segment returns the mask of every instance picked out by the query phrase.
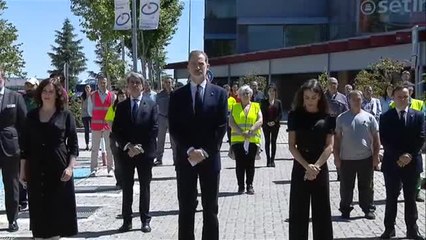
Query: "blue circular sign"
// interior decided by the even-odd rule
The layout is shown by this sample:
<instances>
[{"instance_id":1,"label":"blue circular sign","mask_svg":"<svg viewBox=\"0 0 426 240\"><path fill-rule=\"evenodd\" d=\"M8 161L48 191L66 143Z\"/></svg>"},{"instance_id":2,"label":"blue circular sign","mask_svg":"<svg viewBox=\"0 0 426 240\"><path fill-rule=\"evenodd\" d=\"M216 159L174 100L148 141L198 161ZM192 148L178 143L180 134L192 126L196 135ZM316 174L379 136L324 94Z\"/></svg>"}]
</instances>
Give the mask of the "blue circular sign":
<instances>
[{"instance_id":1,"label":"blue circular sign","mask_svg":"<svg viewBox=\"0 0 426 240\"><path fill-rule=\"evenodd\" d=\"M158 4L153 2L149 2L149 3L144 4L141 9L141 12L146 15L151 15L155 13L159 10L159 6Z\"/></svg>"},{"instance_id":2,"label":"blue circular sign","mask_svg":"<svg viewBox=\"0 0 426 240\"><path fill-rule=\"evenodd\" d=\"M211 70L207 70L206 76L207 74L207 80L210 82L212 82L214 78L213 74Z\"/></svg>"},{"instance_id":3,"label":"blue circular sign","mask_svg":"<svg viewBox=\"0 0 426 240\"><path fill-rule=\"evenodd\" d=\"M128 23L130 19L130 14L128 13L122 13L117 17L116 21L115 21L117 26L122 26Z\"/></svg>"}]
</instances>

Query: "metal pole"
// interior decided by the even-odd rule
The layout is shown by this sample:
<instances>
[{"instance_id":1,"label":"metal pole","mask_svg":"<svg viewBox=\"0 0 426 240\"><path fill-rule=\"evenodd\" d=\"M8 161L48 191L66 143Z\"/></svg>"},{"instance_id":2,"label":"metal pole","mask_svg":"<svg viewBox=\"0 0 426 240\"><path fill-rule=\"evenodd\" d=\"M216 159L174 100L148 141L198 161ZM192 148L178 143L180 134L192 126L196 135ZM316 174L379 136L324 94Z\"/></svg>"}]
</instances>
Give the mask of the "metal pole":
<instances>
[{"instance_id":1,"label":"metal pole","mask_svg":"<svg viewBox=\"0 0 426 240\"><path fill-rule=\"evenodd\" d=\"M414 67L415 75L415 96L418 96L419 92L419 84L421 77L420 75L419 77L419 67L421 67L421 61L419 53L419 48L418 25L414 25L412 29L412 36L411 34L412 40L412 61L414 61L412 64L413 69Z\"/></svg>"},{"instance_id":2,"label":"metal pole","mask_svg":"<svg viewBox=\"0 0 426 240\"><path fill-rule=\"evenodd\" d=\"M189 56L191 49L190 51L191 35L191 19L192 5L191 7L192 3L192 0L189 0L189 14L188 29L188 56Z\"/></svg>"},{"instance_id":3,"label":"metal pole","mask_svg":"<svg viewBox=\"0 0 426 240\"><path fill-rule=\"evenodd\" d=\"M121 48L122 57L122 61L125 62L125 44L124 37L122 37L121 42L121 46L122 50Z\"/></svg>"},{"instance_id":4,"label":"metal pole","mask_svg":"<svg viewBox=\"0 0 426 240\"><path fill-rule=\"evenodd\" d=\"M133 66L133 71L136 72L137 72L137 63L138 55L137 48L138 50L137 43L137 13L136 0L132 0L132 48Z\"/></svg>"}]
</instances>

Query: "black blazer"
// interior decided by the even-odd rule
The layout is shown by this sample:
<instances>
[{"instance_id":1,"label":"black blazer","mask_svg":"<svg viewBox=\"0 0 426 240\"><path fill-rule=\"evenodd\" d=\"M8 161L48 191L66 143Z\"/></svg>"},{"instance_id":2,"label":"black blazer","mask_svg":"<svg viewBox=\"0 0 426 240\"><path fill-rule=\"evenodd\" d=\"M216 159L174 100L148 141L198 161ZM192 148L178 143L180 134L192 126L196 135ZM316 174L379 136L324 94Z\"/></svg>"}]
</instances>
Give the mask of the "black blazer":
<instances>
[{"instance_id":1,"label":"black blazer","mask_svg":"<svg viewBox=\"0 0 426 240\"><path fill-rule=\"evenodd\" d=\"M155 158L156 148L156 140L158 133L158 109L155 103L151 99L143 98L140 103L136 119L134 122L131 115L131 108L130 97L117 105L115 116L112 126L112 132L122 152L127 143L137 144L141 144L144 151L141 158L152 160Z\"/></svg>"},{"instance_id":2,"label":"black blazer","mask_svg":"<svg viewBox=\"0 0 426 240\"><path fill-rule=\"evenodd\" d=\"M25 122L27 112L24 100L22 96L18 93L5 88L3 97L1 102L0 111L0 150L2 153L0 155L8 157L14 157L19 155L21 151L23 144L22 134Z\"/></svg>"},{"instance_id":3,"label":"black blazer","mask_svg":"<svg viewBox=\"0 0 426 240\"><path fill-rule=\"evenodd\" d=\"M177 167L182 166L191 166L187 159L187 151L191 146L195 148L202 148L208 153L209 157L199 164L199 167L211 170L218 171L221 169L220 154L220 150L223 138L226 131L227 113L227 95L224 89L213 84L207 83L204 93L202 113L197 118L194 116L193 103L191 92L190 84L180 88L172 93L170 97L169 112L169 131L177 146Z\"/></svg>"},{"instance_id":4,"label":"black blazer","mask_svg":"<svg viewBox=\"0 0 426 240\"><path fill-rule=\"evenodd\" d=\"M263 99L261 103L261 110L263 118L263 127L266 127L268 122L274 121L276 127L280 127L280 121L282 118L282 104L280 100L276 99L275 100L273 106L274 109L275 107L275 115L270 117L269 118L268 109L270 104L268 99Z\"/></svg>"},{"instance_id":5,"label":"black blazer","mask_svg":"<svg viewBox=\"0 0 426 240\"><path fill-rule=\"evenodd\" d=\"M423 172L421 150L425 140L425 122L423 113L410 109L408 110L407 115L406 126L404 127L399 121L399 117L396 109L391 109L380 116L380 130L379 128L381 143L384 148L384 153L382 167L382 171L389 171L387 172L397 171L401 169L396 163L401 155L405 153L412 154L413 160L406 166L402 169L420 172Z\"/></svg>"}]
</instances>

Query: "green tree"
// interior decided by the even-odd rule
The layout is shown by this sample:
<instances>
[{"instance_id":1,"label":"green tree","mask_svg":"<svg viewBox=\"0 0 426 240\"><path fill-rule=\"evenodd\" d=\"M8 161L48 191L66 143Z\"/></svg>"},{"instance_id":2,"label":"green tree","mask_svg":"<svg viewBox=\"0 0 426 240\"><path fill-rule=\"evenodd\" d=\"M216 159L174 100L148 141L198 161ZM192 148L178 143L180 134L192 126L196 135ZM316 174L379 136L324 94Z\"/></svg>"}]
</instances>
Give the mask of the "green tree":
<instances>
[{"instance_id":1,"label":"green tree","mask_svg":"<svg viewBox=\"0 0 426 240\"><path fill-rule=\"evenodd\" d=\"M98 59L94 62L100 67L101 72L104 73L110 83L111 86L116 84L125 74L125 63L120 58L121 48L120 44L114 41L104 42L98 41L95 52Z\"/></svg>"},{"instance_id":2,"label":"green tree","mask_svg":"<svg viewBox=\"0 0 426 240\"><path fill-rule=\"evenodd\" d=\"M268 83L267 78L263 76L259 76L254 74L250 74L239 78L239 86L245 85L251 85L249 84L253 81L256 81L258 84L259 91L264 91Z\"/></svg>"},{"instance_id":3,"label":"green tree","mask_svg":"<svg viewBox=\"0 0 426 240\"><path fill-rule=\"evenodd\" d=\"M63 72L65 63L69 63L69 88L72 89L74 88L77 82L77 76L82 72L86 70L86 62L87 60L83 52L83 46L81 45L82 39L76 40L74 39L78 36L74 32L74 28L70 22L68 18L64 22L61 31L56 30L56 37L55 42L57 46L52 46L52 52L48 53L51 59L51 64L55 69L49 71L49 73L57 72L59 71Z\"/></svg>"},{"instance_id":4,"label":"green tree","mask_svg":"<svg viewBox=\"0 0 426 240\"><path fill-rule=\"evenodd\" d=\"M373 90L373 95L378 98L384 92L387 85L390 84L396 84L401 81L400 74L405 67L405 63L397 60L387 58L383 58L376 62L372 64L366 69L359 72L356 77L354 85L356 89L363 91L366 86L371 86Z\"/></svg>"},{"instance_id":5,"label":"green tree","mask_svg":"<svg viewBox=\"0 0 426 240\"><path fill-rule=\"evenodd\" d=\"M21 47L22 43L15 43L18 37L17 30L14 25L3 19L1 17L3 13L7 8L5 0L0 0L0 65L4 70L4 72L8 75L24 76L27 74L21 70L24 68L25 63L23 59Z\"/></svg>"},{"instance_id":6,"label":"green tree","mask_svg":"<svg viewBox=\"0 0 426 240\"><path fill-rule=\"evenodd\" d=\"M327 71L325 71L319 75L318 76L318 80L320 84L324 91L328 90L327 89L329 75Z\"/></svg>"}]
</instances>

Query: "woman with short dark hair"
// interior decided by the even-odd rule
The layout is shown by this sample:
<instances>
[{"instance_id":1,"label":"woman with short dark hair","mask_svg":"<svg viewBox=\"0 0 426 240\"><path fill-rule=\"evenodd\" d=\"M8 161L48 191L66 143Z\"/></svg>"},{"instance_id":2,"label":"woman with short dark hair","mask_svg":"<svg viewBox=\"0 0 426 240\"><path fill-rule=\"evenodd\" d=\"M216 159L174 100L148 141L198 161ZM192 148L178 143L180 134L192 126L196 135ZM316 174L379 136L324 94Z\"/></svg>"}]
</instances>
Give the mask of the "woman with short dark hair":
<instances>
[{"instance_id":1,"label":"woman with short dark hair","mask_svg":"<svg viewBox=\"0 0 426 240\"><path fill-rule=\"evenodd\" d=\"M54 79L50 78L42 81L37 89L35 98L38 104L38 108L34 109L28 113L24 134L20 177L22 182L27 182L29 199L30 227L35 238L48 238L59 239L59 237L68 237L77 234L77 223L75 194L73 176L73 169L78 153L78 141L74 117L68 110L64 110L65 101L60 83Z\"/></svg>"},{"instance_id":2,"label":"woman with short dark hair","mask_svg":"<svg viewBox=\"0 0 426 240\"><path fill-rule=\"evenodd\" d=\"M333 130L329 120L327 100L319 83L315 78L304 83L297 92L293 104L293 108L288 117L288 127L289 149L295 160L294 161L291 179L290 193L289 236L289 240L308 240L309 212L312 205L312 214L313 236L313 240L329 240L333 239L330 204L329 189L329 176L327 164L327 160L332 152L333 140Z\"/></svg>"},{"instance_id":3,"label":"woman with short dark hair","mask_svg":"<svg viewBox=\"0 0 426 240\"><path fill-rule=\"evenodd\" d=\"M282 105L280 100L278 98L277 89L275 85L272 84L268 87L267 98L261 101L261 107L263 118L263 123L262 127L265 139L265 150L267 158L267 167L275 167L275 163L276 145L278 135L280 126L280 121L282 117Z\"/></svg>"}]
</instances>

